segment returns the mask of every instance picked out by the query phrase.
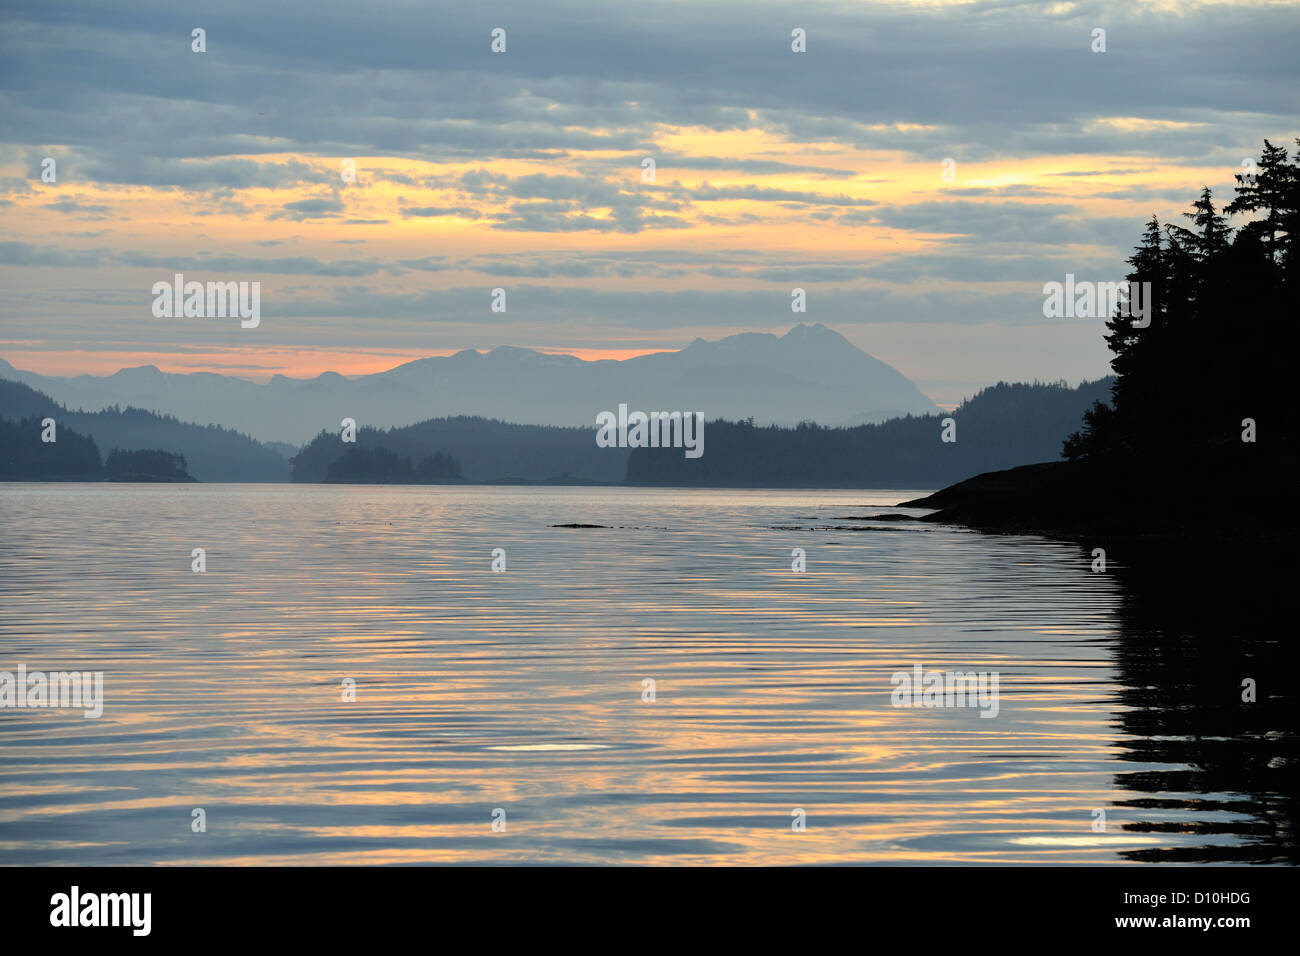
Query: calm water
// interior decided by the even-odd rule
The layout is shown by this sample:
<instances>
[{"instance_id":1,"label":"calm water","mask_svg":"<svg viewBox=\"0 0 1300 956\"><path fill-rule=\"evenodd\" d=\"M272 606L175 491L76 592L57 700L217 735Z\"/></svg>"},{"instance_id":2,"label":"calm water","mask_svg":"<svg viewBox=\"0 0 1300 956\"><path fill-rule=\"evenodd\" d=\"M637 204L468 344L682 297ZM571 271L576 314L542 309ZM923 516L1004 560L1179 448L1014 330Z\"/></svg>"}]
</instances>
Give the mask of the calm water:
<instances>
[{"instance_id":1,"label":"calm water","mask_svg":"<svg viewBox=\"0 0 1300 956\"><path fill-rule=\"evenodd\" d=\"M0 484L0 670L103 670L105 707L98 721L71 710L0 710L0 863L41 863L926 863L1294 860L1294 734L1238 702L1241 666L1269 667L1274 644L1252 638L1230 663L1202 651L1221 635L1161 625L1164 604L1121 567L1094 575L1087 547L1035 538L859 520L915 493L331 486ZM1000 714L987 720L974 708L900 709L890 705L890 674L913 666L1000 674ZM191 549L206 548L207 573L191 572ZM791 549L806 549L807 571L791 572ZM207 833L191 832L192 809L206 811ZM491 572L493 548L506 550L507 572ZM806 811L807 832L791 832L793 809ZM655 680L655 702L642 702L643 679ZM343 679L356 680L356 701L343 701ZM505 810L506 832L492 831L494 809ZM1106 811L1106 832L1094 832L1094 810ZM570 521L615 528L551 528Z\"/></svg>"}]
</instances>

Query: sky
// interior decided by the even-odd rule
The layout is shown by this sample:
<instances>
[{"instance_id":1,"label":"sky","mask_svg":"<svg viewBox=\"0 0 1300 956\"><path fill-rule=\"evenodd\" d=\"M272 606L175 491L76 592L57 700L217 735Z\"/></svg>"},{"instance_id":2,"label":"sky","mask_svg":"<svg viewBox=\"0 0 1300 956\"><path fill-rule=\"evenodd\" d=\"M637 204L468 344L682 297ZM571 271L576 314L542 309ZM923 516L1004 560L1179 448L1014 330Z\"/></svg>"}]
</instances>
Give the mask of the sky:
<instances>
[{"instance_id":1,"label":"sky","mask_svg":"<svg viewBox=\"0 0 1300 956\"><path fill-rule=\"evenodd\" d=\"M6 0L0 15L0 355L17 367L51 375L100 374L149 363L169 372L210 371L256 378L376 372L415 358L505 345L615 359L746 331L783 333L798 322L821 322L911 378L945 407L998 380L1093 379L1109 372L1101 319L1043 317L1044 282L1118 279L1148 217L1176 220L1204 185L1227 201L1235 175L1267 139L1292 149L1300 130L1300 10L1296 3L738 2L340 2L41 2ZM154 317L152 286L180 272L189 280L261 282L261 322ZM791 289L805 289L806 313L791 313ZM506 290L505 311L492 311L494 288Z\"/></svg>"}]
</instances>

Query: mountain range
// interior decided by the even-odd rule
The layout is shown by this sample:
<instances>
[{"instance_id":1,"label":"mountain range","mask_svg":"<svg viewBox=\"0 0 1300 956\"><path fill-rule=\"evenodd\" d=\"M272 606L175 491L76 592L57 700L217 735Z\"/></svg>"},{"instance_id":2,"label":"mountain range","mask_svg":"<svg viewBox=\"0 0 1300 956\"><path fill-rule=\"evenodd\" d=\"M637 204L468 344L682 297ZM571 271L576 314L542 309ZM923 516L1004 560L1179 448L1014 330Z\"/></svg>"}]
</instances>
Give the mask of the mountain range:
<instances>
[{"instance_id":1,"label":"mountain range","mask_svg":"<svg viewBox=\"0 0 1300 956\"><path fill-rule=\"evenodd\" d=\"M289 458L296 449L267 444L219 425L196 425L143 409L111 407L93 412L72 411L24 383L0 380L0 474L18 477L75 477L74 463L82 474L99 472L101 455L106 459L116 448L124 451L155 450L185 456L190 474L202 482L278 482L290 479ZM85 459L64 456L61 447L75 441L74 434L89 440L93 451L86 453ZM48 417L57 422L57 441L47 446L40 442L40 421ZM42 454L53 458L44 467L39 464ZM32 467L19 467L22 461L30 463Z\"/></svg>"},{"instance_id":2,"label":"mountain range","mask_svg":"<svg viewBox=\"0 0 1300 956\"><path fill-rule=\"evenodd\" d=\"M967 399L951 413L961 438L952 444L936 439L949 420L941 414L902 417L868 425L827 427L805 422L793 427L757 426L748 420L708 422L708 454L701 460L686 459L674 449L608 448L595 443L593 426L526 425L468 416L437 418L389 429L360 425L351 445L337 432L323 429L301 449L261 441L222 426L189 423L144 409L111 407L95 412L71 411L27 384L0 379L0 480L123 480L111 465L120 459L142 465L184 458L181 469L200 481L235 482L279 481L372 483L451 482L587 484L612 483L728 487L928 487L991 470L1058 458L1064 437L1076 430L1087 408L1109 400L1113 378L1068 387L1065 383L996 384ZM43 440L49 418L57 425L57 442ZM136 480L170 480L163 473Z\"/></svg>"},{"instance_id":3,"label":"mountain range","mask_svg":"<svg viewBox=\"0 0 1300 956\"><path fill-rule=\"evenodd\" d=\"M219 424L265 441L300 445L324 429L336 431L345 417L361 425L402 426L435 418L469 415L533 425L591 426L597 413L625 403L632 409L702 412L706 418L753 419L760 425L813 421L828 425L859 424L939 411L907 377L820 324L796 326L785 334L743 333L712 341L697 339L683 349L618 360L590 360L501 346L485 353L467 348L450 356L419 359L380 373L349 377L330 371L306 380L277 375L264 384L216 373L167 374L152 365L123 369L109 376L52 377L19 370L0 358L0 377L35 387L69 408L95 411L112 406L135 406L200 424Z\"/></svg>"}]
</instances>

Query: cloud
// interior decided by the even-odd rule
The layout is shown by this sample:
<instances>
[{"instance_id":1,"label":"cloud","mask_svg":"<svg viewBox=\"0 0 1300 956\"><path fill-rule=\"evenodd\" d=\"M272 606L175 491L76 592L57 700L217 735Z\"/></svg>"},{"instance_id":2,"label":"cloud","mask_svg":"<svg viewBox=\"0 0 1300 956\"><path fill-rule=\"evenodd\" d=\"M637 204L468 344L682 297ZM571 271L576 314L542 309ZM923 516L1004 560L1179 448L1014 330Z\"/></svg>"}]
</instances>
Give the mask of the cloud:
<instances>
[{"instance_id":1,"label":"cloud","mask_svg":"<svg viewBox=\"0 0 1300 956\"><path fill-rule=\"evenodd\" d=\"M455 207L425 206L427 207L409 207L402 209L402 216L407 217L441 217L448 216L471 219L477 219L481 217L481 213L470 207L461 206Z\"/></svg>"},{"instance_id":2,"label":"cloud","mask_svg":"<svg viewBox=\"0 0 1300 956\"><path fill-rule=\"evenodd\" d=\"M298 221L334 217L343 212L344 208L343 202L337 199L313 198L284 204L281 211L268 217L270 219L290 219Z\"/></svg>"},{"instance_id":3,"label":"cloud","mask_svg":"<svg viewBox=\"0 0 1300 956\"><path fill-rule=\"evenodd\" d=\"M684 191L693 199L701 201L715 201L743 199L771 202L790 202L794 203L854 207L868 207L878 205L875 201L864 198L855 198L842 195L826 195L807 191L771 188L753 185L722 187L715 187L706 183L701 187Z\"/></svg>"},{"instance_id":4,"label":"cloud","mask_svg":"<svg viewBox=\"0 0 1300 956\"><path fill-rule=\"evenodd\" d=\"M0 241L0 265L67 268L72 267L95 267L103 264L107 255L107 250L71 250L54 247L42 247L19 241Z\"/></svg>"},{"instance_id":5,"label":"cloud","mask_svg":"<svg viewBox=\"0 0 1300 956\"><path fill-rule=\"evenodd\" d=\"M95 5L54 9L31 0L7 4L3 77L8 94L0 138L11 143L63 143L85 157L82 174L109 182L198 186L323 181L324 168L249 164L249 154L279 152L327 156L402 155L432 160L622 151L654 156L656 132L665 124L765 131L802 140L970 159L1028 154L1194 155L1256 147L1262 133L1287 129L1297 112L1297 20L1281 5L1186 6L1175 17L1104 4L1110 50L1089 53L1091 27L1102 9L1075 5L1050 16L1033 4L978 4L943 7L809 3L799 9L810 36L807 54L790 53L788 29L765 16L741 16L727 3L608 5L594 15L589 3L507 4L498 11L512 38L506 55L487 52L487 28L461 4L441 1L422 8L422 19L439 30L392 29L411 15L400 2L320 0L312 18L253 0L232 0L208 11L209 53L192 54L187 41L190 16L143 0L120 0L110 22ZM1131 127L1096 124L1109 116L1164 121L1136 137ZM429 90L438 90L437 109L429 109ZM57 78L43 67L59 62Z\"/></svg>"},{"instance_id":6,"label":"cloud","mask_svg":"<svg viewBox=\"0 0 1300 956\"><path fill-rule=\"evenodd\" d=\"M73 199L65 199L54 202L44 204L44 208L68 215L74 215L80 218L106 218L109 211L108 207L104 205L83 203Z\"/></svg>"},{"instance_id":7,"label":"cloud","mask_svg":"<svg viewBox=\"0 0 1300 956\"><path fill-rule=\"evenodd\" d=\"M181 159L136 153L106 152L90 155L73 165L80 178L107 184L123 184L159 187L181 187L193 190L225 188L230 189L264 188L281 189L308 184L324 184L339 181L339 171L326 169L301 161L267 162L241 158Z\"/></svg>"},{"instance_id":8,"label":"cloud","mask_svg":"<svg viewBox=\"0 0 1300 956\"><path fill-rule=\"evenodd\" d=\"M1138 227L1134 217L1101 217L1086 214L1075 205L1058 203L982 202L957 200L953 201L926 201L874 210L873 221L890 228L947 236L946 242L1008 242L1020 245L1078 245L1083 244L1122 245L1137 235Z\"/></svg>"},{"instance_id":9,"label":"cloud","mask_svg":"<svg viewBox=\"0 0 1300 956\"><path fill-rule=\"evenodd\" d=\"M1300 22L1286 5L1182 3L1172 10L1111 3L854 4L816 0L793 7L665 0L596 5L587 0L494 4L491 20L467 0L433 0L416 10L401 0L316 0L312 16L263 0L230 0L203 8L208 53L189 52L194 12L147 0L62 4L9 0L0 16L0 165L0 193L9 230L0 252L12 294L0 303L8 335L49 345L130 337L140 281L175 271L265 277L279 313L258 332L301 347L355 347L359 327L374 347L628 342L789 323L788 285L805 284L818 321L838 326L912 325L916 353L937 353L934 328L970 322L1015 330L1041 318L1041 283L1069 272L1101 278L1117 273L1147 214L1097 215L1092 200L1186 206L1207 169L1221 168L1223 186L1266 136L1289 145L1300 110ZM1012 169L978 184L911 184L912 162L937 170L943 158ZM152 329L151 347L188 349L193 330ZM67 235L79 216L111 218L107 237ZM486 311L486 288L511 285L510 314ZM808 53L789 51L790 16L808 29ZM487 29L507 26L508 53L490 53ZM59 186L39 183L40 159L58 159ZM356 159L359 184L341 188L339 159ZM1094 24L1108 28L1108 53L1088 51ZM268 241L292 243L297 256L259 256ZM336 250L347 234L374 237L364 249ZM656 159L658 183L640 182L642 158ZM52 296L46 268L64 269ZM1177 166L1195 183L1183 192ZM963 353L949 360L968 376Z\"/></svg>"},{"instance_id":10,"label":"cloud","mask_svg":"<svg viewBox=\"0 0 1300 956\"><path fill-rule=\"evenodd\" d=\"M336 277L373 275L379 273L394 273L400 270L392 264L380 262L339 261L329 262L306 256L274 258L264 258L222 255L185 256L99 248L73 250L14 241L0 242L0 265L18 265L65 268L95 268L126 267L159 269L167 272L186 271L228 272L249 275L284 275L299 274Z\"/></svg>"}]
</instances>

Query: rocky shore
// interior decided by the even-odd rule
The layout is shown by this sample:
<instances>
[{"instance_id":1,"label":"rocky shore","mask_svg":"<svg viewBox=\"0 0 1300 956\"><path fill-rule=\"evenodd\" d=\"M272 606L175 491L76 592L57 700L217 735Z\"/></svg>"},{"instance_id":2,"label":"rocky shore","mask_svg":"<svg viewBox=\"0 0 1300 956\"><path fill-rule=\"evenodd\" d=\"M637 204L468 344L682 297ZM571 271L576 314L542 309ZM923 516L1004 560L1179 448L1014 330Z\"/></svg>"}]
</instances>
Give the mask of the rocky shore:
<instances>
[{"instance_id":1,"label":"rocky shore","mask_svg":"<svg viewBox=\"0 0 1300 956\"><path fill-rule=\"evenodd\" d=\"M1294 541L1295 525L1296 462L1294 458L1245 459L1238 455L1187 463L1090 460L1048 462L981 474L922 498L901 502L900 507L936 509L921 521L959 524L987 532L1034 533L1079 538L1152 539L1198 541L1216 540L1268 543Z\"/></svg>"}]
</instances>

